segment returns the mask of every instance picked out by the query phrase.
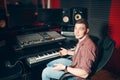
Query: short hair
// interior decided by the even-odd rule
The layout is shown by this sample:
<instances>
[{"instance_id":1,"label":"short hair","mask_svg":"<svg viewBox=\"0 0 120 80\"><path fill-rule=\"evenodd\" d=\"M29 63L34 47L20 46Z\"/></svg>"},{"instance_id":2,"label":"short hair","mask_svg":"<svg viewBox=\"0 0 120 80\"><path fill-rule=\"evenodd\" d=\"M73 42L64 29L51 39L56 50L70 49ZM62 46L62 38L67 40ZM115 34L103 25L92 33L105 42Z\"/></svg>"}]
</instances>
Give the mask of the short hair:
<instances>
[{"instance_id":1,"label":"short hair","mask_svg":"<svg viewBox=\"0 0 120 80\"><path fill-rule=\"evenodd\" d=\"M89 28L89 25L86 19L81 19L77 20L75 24L85 24L86 28Z\"/></svg>"}]
</instances>

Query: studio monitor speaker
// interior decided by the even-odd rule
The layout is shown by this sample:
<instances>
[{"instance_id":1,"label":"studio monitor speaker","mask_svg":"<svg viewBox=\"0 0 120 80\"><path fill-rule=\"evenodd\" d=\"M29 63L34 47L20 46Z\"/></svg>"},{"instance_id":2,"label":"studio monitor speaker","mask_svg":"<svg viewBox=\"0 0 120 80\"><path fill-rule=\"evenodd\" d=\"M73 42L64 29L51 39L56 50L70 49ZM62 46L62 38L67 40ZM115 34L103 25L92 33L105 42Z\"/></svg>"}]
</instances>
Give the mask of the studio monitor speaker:
<instances>
[{"instance_id":1,"label":"studio monitor speaker","mask_svg":"<svg viewBox=\"0 0 120 80\"><path fill-rule=\"evenodd\" d=\"M6 14L4 9L0 9L0 29L3 29L7 27L7 19Z\"/></svg>"},{"instance_id":2,"label":"studio monitor speaker","mask_svg":"<svg viewBox=\"0 0 120 80\"><path fill-rule=\"evenodd\" d=\"M75 8L72 8L70 9L72 18L71 20L71 24L74 25L77 20L82 19L82 18L87 20L87 8L79 7Z\"/></svg>"},{"instance_id":3,"label":"studio monitor speaker","mask_svg":"<svg viewBox=\"0 0 120 80\"><path fill-rule=\"evenodd\" d=\"M69 25L70 23L71 18L70 9L68 8L63 8L62 15L62 25Z\"/></svg>"}]
</instances>

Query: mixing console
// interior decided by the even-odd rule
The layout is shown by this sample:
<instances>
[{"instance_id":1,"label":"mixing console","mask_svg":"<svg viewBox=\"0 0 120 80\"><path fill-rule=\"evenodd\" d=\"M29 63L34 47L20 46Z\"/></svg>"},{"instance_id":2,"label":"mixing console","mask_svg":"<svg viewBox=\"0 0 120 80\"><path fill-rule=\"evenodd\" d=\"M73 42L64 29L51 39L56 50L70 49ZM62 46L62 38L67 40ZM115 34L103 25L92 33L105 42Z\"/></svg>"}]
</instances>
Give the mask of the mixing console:
<instances>
[{"instance_id":1,"label":"mixing console","mask_svg":"<svg viewBox=\"0 0 120 80\"><path fill-rule=\"evenodd\" d=\"M33 45L42 44L54 41L63 40L66 38L55 31L48 31L46 32L41 32L29 34L22 35L18 35L17 37L17 41L20 47L23 48L33 46Z\"/></svg>"}]
</instances>

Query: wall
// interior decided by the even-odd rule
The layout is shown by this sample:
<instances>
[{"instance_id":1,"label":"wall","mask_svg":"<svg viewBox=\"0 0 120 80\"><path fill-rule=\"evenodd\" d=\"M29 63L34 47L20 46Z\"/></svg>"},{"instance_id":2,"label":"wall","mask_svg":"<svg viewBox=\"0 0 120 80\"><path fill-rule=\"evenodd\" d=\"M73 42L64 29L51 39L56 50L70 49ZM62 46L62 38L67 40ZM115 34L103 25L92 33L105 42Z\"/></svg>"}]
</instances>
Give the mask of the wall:
<instances>
[{"instance_id":1,"label":"wall","mask_svg":"<svg viewBox=\"0 0 120 80\"><path fill-rule=\"evenodd\" d=\"M108 64L107 67L108 69L113 71L118 74L120 74L120 62L119 64L120 58L120 28L119 30L120 23L120 19L119 21L120 17L120 13L119 15L120 11L119 8L120 10L120 4L119 6L120 0L112 0L112 2L110 10L109 27L110 25L111 31L110 36L111 36L114 41L115 39L116 45L115 51L112 57L109 62L109 66Z\"/></svg>"}]
</instances>

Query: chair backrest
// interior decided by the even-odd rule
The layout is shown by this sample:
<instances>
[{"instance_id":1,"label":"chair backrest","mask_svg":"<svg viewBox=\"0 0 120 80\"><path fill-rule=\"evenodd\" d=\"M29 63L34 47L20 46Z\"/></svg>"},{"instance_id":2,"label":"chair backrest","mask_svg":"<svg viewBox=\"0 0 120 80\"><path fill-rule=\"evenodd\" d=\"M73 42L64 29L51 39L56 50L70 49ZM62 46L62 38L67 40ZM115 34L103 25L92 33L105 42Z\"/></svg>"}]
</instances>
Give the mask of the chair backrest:
<instances>
[{"instance_id":1,"label":"chair backrest","mask_svg":"<svg viewBox=\"0 0 120 80\"><path fill-rule=\"evenodd\" d=\"M97 58L94 64L93 63L92 71L90 75L91 76L102 69L107 63L111 57L115 47L115 43L111 38L107 37L105 37L101 43L101 44L98 45L99 50Z\"/></svg>"}]
</instances>

